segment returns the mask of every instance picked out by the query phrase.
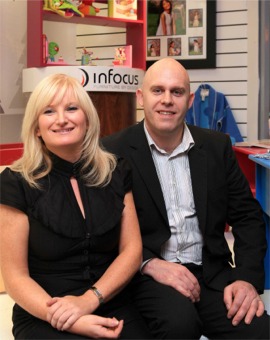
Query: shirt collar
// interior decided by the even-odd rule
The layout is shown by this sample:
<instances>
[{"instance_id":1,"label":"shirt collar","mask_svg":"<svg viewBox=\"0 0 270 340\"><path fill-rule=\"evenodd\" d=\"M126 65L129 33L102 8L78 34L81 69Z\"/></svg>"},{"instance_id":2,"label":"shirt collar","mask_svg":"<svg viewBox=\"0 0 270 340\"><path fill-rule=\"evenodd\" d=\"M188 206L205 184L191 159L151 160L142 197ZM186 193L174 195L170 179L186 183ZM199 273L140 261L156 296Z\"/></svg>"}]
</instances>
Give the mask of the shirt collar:
<instances>
[{"instance_id":1,"label":"shirt collar","mask_svg":"<svg viewBox=\"0 0 270 340\"><path fill-rule=\"evenodd\" d=\"M195 144L194 140L188 127L184 122L184 128L183 137L181 142L174 150L171 155L175 155L181 153L188 153L188 152ZM149 146L152 151L154 148L160 152L160 153L167 154L167 152L156 145L154 141L150 135L146 127L145 122L144 123L144 129Z\"/></svg>"}]
</instances>

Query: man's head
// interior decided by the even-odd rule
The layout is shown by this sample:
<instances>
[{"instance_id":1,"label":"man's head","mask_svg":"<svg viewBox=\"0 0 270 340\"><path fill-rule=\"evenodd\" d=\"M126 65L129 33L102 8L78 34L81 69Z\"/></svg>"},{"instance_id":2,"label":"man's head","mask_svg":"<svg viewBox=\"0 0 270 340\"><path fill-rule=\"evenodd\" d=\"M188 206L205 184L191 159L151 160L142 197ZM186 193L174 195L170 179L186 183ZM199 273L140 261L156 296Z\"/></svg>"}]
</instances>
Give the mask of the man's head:
<instances>
[{"instance_id":1,"label":"man's head","mask_svg":"<svg viewBox=\"0 0 270 340\"><path fill-rule=\"evenodd\" d=\"M140 105L144 108L145 118L145 123L148 131L156 143L160 146L169 149L177 145L181 142L185 117L187 110L191 107L194 98L194 94L190 92L190 82L188 74L184 67L177 61L172 58L164 58L154 63L147 71L143 81L142 88L137 90L137 98Z\"/></svg>"}]
</instances>

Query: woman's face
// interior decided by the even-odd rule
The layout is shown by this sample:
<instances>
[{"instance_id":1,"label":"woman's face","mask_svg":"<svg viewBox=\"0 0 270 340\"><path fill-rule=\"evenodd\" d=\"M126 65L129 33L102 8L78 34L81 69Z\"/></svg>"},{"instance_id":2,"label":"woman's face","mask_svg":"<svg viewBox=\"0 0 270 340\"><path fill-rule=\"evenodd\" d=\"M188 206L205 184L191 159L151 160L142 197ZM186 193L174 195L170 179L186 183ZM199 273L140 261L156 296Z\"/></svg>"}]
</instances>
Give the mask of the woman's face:
<instances>
[{"instance_id":1,"label":"woman's face","mask_svg":"<svg viewBox=\"0 0 270 340\"><path fill-rule=\"evenodd\" d=\"M72 162L77 161L80 157L82 149L82 145L88 126L85 113L83 112L71 91L67 91L60 104L56 94L56 96L51 104L42 111L38 119L38 123L37 136L41 137L47 148L52 152L60 157Z\"/></svg>"}]
</instances>

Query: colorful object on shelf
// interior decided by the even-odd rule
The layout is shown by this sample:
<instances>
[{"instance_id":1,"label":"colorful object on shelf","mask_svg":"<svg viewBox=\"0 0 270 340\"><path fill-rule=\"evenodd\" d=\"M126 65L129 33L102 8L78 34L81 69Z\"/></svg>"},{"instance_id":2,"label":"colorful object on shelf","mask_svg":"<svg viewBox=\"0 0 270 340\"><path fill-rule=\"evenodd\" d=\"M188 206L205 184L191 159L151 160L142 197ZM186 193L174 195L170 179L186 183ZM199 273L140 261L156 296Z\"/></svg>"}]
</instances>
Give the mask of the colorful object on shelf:
<instances>
[{"instance_id":1,"label":"colorful object on shelf","mask_svg":"<svg viewBox=\"0 0 270 340\"><path fill-rule=\"evenodd\" d=\"M58 61L59 64L63 63L64 65L65 62L63 57L61 56L59 56Z\"/></svg>"},{"instance_id":2,"label":"colorful object on shelf","mask_svg":"<svg viewBox=\"0 0 270 340\"><path fill-rule=\"evenodd\" d=\"M108 0L108 15L109 17L127 19L133 20L137 20L137 0Z\"/></svg>"},{"instance_id":3,"label":"colorful object on shelf","mask_svg":"<svg viewBox=\"0 0 270 340\"><path fill-rule=\"evenodd\" d=\"M59 52L59 48L58 44L54 42L50 42L48 45L49 59L51 62L55 62L55 55Z\"/></svg>"},{"instance_id":4,"label":"colorful object on shelf","mask_svg":"<svg viewBox=\"0 0 270 340\"><path fill-rule=\"evenodd\" d=\"M83 17L84 17L84 13L80 12L78 8L82 1L80 0L44 0L43 3L43 9L47 11L51 11L60 15L68 19L76 15Z\"/></svg>"},{"instance_id":5,"label":"colorful object on shelf","mask_svg":"<svg viewBox=\"0 0 270 340\"><path fill-rule=\"evenodd\" d=\"M127 45L127 46L115 48L115 53L113 63L114 66L119 66L132 67L132 45Z\"/></svg>"},{"instance_id":6,"label":"colorful object on shelf","mask_svg":"<svg viewBox=\"0 0 270 340\"><path fill-rule=\"evenodd\" d=\"M125 60L126 60L125 48L123 47L117 47L119 48L115 48L115 54L113 64L116 65L123 65Z\"/></svg>"},{"instance_id":7,"label":"colorful object on shelf","mask_svg":"<svg viewBox=\"0 0 270 340\"><path fill-rule=\"evenodd\" d=\"M93 0L82 0L80 5L78 7L79 11L85 15L86 16L93 16L100 12L100 9L93 6Z\"/></svg>"},{"instance_id":8,"label":"colorful object on shelf","mask_svg":"<svg viewBox=\"0 0 270 340\"><path fill-rule=\"evenodd\" d=\"M93 52L91 51L89 51L84 48L83 48L81 61L81 65L88 66L86 65L91 66L93 65L92 58Z\"/></svg>"}]
</instances>

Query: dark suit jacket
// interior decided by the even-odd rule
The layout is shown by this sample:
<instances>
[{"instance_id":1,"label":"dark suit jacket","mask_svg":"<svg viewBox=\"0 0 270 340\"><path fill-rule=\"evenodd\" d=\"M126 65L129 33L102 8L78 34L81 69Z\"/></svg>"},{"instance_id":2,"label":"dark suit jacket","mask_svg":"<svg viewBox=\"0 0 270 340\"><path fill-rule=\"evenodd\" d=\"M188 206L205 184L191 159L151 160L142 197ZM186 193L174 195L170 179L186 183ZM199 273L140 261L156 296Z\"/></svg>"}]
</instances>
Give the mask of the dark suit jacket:
<instances>
[{"instance_id":1,"label":"dark suit jacket","mask_svg":"<svg viewBox=\"0 0 270 340\"><path fill-rule=\"evenodd\" d=\"M192 126L188 126L196 145L188 152L194 198L199 224L204 240L204 244L202 253L204 278L206 283L216 289L221 290L230 282L239 279L251 282L261 293L264 288L264 259L266 248L265 227L260 206L251 193L248 182L240 170L228 136L224 134ZM133 193L142 235L144 250L144 260L154 257L160 257L160 250L162 245L170 236L170 230L161 188L144 131L142 121L140 123L103 139L102 143L106 149L128 160L133 170ZM224 236L226 223L232 226L235 239L235 245L236 269L230 270L231 254Z\"/></svg>"}]
</instances>

